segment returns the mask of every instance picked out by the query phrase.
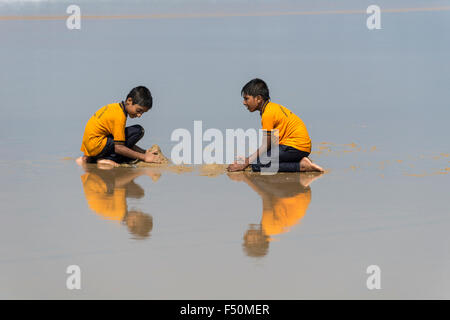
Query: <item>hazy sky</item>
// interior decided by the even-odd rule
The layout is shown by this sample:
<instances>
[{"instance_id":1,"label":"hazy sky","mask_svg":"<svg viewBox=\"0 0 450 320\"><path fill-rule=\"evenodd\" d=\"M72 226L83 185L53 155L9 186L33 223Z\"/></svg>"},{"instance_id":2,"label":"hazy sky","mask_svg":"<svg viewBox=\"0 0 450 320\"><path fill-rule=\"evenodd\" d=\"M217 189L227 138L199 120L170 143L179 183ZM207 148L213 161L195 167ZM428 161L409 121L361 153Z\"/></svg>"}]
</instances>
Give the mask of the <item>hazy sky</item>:
<instances>
[{"instance_id":1,"label":"hazy sky","mask_svg":"<svg viewBox=\"0 0 450 320\"><path fill-rule=\"evenodd\" d=\"M376 143L392 150L426 148L437 151L447 146L446 120L450 114L448 85L450 78L449 52L450 11L445 6L449 1L379 1L380 8L442 8L436 11L388 12L381 14L381 30L368 30L364 11L372 1L322 1L301 2L295 1L134 1L125 5L119 1L79 1L83 15L158 14L197 14L195 17L171 16L164 18L82 19L81 30L67 30L65 22L67 1L1 1L0 38L3 46L0 52L0 91L3 101L0 134L12 153L25 147L32 154L77 155L85 123L94 112L103 105L124 99L131 88L137 85L148 85L154 97L154 108L140 120L130 120L128 124L141 123L148 131L143 143L150 145L155 142L170 147L170 132L179 127L192 129L194 120L204 120L204 128L247 128L260 126L260 115L248 113L242 106L240 90L247 81L255 77L263 78L270 87L272 100L290 108L304 120L314 143L322 141ZM6 20L5 15L62 16L55 20ZM329 14L298 14L304 11L333 11ZM337 10L358 10L362 13L338 13ZM289 12L297 14L283 15L278 12ZM206 13L220 16L200 16Z\"/></svg>"}]
</instances>

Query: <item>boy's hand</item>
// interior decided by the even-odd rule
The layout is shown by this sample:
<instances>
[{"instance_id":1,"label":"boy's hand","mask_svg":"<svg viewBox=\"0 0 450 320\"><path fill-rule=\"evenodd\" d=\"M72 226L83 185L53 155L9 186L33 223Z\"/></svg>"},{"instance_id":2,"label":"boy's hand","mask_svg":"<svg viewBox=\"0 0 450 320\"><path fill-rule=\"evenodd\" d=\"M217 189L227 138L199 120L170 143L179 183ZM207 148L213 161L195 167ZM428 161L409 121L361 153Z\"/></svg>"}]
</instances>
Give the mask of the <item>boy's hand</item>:
<instances>
[{"instance_id":1,"label":"boy's hand","mask_svg":"<svg viewBox=\"0 0 450 320\"><path fill-rule=\"evenodd\" d=\"M150 163L159 163L158 158L157 160L158 155L156 152L156 154L152 152L146 152L144 156L144 161Z\"/></svg>"}]
</instances>

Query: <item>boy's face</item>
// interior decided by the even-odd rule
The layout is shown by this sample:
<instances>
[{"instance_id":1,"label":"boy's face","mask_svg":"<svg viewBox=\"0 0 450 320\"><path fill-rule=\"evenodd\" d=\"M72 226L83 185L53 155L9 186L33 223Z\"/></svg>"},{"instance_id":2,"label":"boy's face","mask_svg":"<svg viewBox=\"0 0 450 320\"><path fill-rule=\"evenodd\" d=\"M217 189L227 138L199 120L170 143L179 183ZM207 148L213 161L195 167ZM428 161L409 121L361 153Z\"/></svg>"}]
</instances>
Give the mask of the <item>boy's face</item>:
<instances>
[{"instance_id":1,"label":"boy's face","mask_svg":"<svg viewBox=\"0 0 450 320\"><path fill-rule=\"evenodd\" d=\"M141 106L137 104L133 104L133 102L131 98L128 98L126 101L125 107L127 112L130 117L130 118L134 118L138 117L139 118L141 117L143 113L147 112L149 109L149 108Z\"/></svg>"},{"instance_id":2,"label":"boy's face","mask_svg":"<svg viewBox=\"0 0 450 320\"><path fill-rule=\"evenodd\" d=\"M263 100L259 95L255 97L250 95L244 94L243 97L243 103L247 108L250 112L255 112L253 111L259 110L262 104Z\"/></svg>"}]
</instances>

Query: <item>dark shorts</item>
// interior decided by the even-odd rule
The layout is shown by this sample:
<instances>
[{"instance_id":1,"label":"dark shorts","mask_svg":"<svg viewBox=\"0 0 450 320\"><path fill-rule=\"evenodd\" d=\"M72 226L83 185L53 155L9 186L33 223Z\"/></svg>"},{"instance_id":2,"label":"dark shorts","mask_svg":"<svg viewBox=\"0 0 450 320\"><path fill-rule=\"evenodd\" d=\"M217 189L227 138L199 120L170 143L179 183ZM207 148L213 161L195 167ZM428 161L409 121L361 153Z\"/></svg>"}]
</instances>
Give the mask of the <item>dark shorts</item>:
<instances>
[{"instance_id":1,"label":"dark shorts","mask_svg":"<svg viewBox=\"0 0 450 320\"><path fill-rule=\"evenodd\" d=\"M279 167L277 172L300 172L300 161L305 157L307 157L311 154L308 152L302 151L292 147L284 145L279 145ZM260 172L262 167L270 167L272 163L263 164L261 163L259 157L256 163L251 165L252 167L252 171L256 172ZM271 154L270 149L267 154L270 157Z\"/></svg>"},{"instance_id":2,"label":"dark shorts","mask_svg":"<svg viewBox=\"0 0 450 320\"><path fill-rule=\"evenodd\" d=\"M112 135L108 135L107 138L107 142L105 146L101 152L97 156L93 157L89 157L88 162L95 163L99 159L105 159L114 161L117 163L125 163L130 162L135 160L115 153L115 148L114 139ZM139 125L134 125L125 128L125 141L124 145L129 148L133 148L136 143L144 136L145 131L143 127Z\"/></svg>"}]
</instances>

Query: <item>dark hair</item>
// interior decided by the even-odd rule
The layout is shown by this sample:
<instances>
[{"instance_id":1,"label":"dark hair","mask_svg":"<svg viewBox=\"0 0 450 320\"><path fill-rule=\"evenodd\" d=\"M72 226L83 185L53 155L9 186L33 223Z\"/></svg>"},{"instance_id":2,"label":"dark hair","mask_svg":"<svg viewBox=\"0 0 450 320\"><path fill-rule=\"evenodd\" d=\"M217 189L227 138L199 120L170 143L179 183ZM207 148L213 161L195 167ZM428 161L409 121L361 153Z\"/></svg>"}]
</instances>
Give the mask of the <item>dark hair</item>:
<instances>
[{"instance_id":1,"label":"dark hair","mask_svg":"<svg viewBox=\"0 0 450 320\"><path fill-rule=\"evenodd\" d=\"M127 99L131 98L133 104L137 104L143 107L147 107L149 109L153 108L152 107L153 101L151 93L149 89L143 86L139 86L132 89L127 96Z\"/></svg>"},{"instance_id":2,"label":"dark hair","mask_svg":"<svg viewBox=\"0 0 450 320\"><path fill-rule=\"evenodd\" d=\"M267 85L263 80L257 78L250 81L242 88L241 92L241 96L246 95L250 95L254 97L258 96L259 95L263 98L264 102L270 99L268 86Z\"/></svg>"}]
</instances>

